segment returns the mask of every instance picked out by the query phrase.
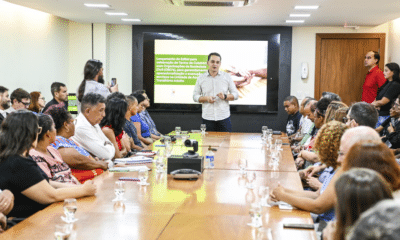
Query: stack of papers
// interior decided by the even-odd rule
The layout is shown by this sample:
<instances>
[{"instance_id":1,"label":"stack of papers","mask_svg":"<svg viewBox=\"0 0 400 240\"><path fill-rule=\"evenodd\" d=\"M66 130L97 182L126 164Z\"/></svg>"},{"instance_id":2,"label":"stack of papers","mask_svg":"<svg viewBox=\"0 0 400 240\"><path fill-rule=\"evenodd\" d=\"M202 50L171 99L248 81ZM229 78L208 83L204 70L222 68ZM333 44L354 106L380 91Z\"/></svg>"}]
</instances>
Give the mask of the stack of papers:
<instances>
[{"instance_id":1,"label":"stack of papers","mask_svg":"<svg viewBox=\"0 0 400 240\"><path fill-rule=\"evenodd\" d=\"M279 202L270 202L270 204L271 206L278 205L281 210L292 210L293 208L293 206L287 203L282 201L277 201Z\"/></svg>"},{"instance_id":2,"label":"stack of papers","mask_svg":"<svg viewBox=\"0 0 400 240\"><path fill-rule=\"evenodd\" d=\"M140 156L135 156L137 157L123 158L119 158L115 159L115 163L132 164L137 164L152 163L153 161L153 159L148 157Z\"/></svg>"},{"instance_id":3,"label":"stack of papers","mask_svg":"<svg viewBox=\"0 0 400 240\"><path fill-rule=\"evenodd\" d=\"M110 172L128 172L139 171L143 169L144 170L148 170L146 171L151 170L146 166L132 166L128 167L114 167L109 169Z\"/></svg>"},{"instance_id":4,"label":"stack of papers","mask_svg":"<svg viewBox=\"0 0 400 240\"><path fill-rule=\"evenodd\" d=\"M152 156L156 154L155 152L138 152L134 154L137 156Z\"/></svg>"}]
</instances>

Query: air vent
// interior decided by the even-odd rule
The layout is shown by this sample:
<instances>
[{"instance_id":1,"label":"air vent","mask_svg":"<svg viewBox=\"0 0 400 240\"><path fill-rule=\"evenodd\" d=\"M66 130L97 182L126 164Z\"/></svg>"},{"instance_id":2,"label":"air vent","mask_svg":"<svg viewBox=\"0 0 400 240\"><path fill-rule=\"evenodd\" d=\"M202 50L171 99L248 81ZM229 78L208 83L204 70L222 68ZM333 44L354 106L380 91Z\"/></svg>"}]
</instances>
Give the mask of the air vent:
<instances>
[{"instance_id":1,"label":"air vent","mask_svg":"<svg viewBox=\"0 0 400 240\"><path fill-rule=\"evenodd\" d=\"M253 5L256 1L257 0L241 0L237 1L227 0L164 0L166 3L171 4L176 6L197 7L241 7Z\"/></svg>"}]
</instances>

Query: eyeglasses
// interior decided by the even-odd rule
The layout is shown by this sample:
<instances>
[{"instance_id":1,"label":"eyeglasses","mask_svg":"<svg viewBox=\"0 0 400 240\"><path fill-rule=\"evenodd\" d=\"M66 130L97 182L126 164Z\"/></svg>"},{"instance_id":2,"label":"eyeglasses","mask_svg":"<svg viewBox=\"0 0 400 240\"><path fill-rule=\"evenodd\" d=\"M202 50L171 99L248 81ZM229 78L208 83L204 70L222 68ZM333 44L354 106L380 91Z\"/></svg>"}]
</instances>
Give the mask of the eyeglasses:
<instances>
[{"instance_id":1,"label":"eyeglasses","mask_svg":"<svg viewBox=\"0 0 400 240\"><path fill-rule=\"evenodd\" d=\"M342 157L346 154L342 151L338 151L337 154L338 152L338 157Z\"/></svg>"},{"instance_id":2,"label":"eyeglasses","mask_svg":"<svg viewBox=\"0 0 400 240\"><path fill-rule=\"evenodd\" d=\"M43 99L41 100L45 101L45 97L42 97L38 99Z\"/></svg>"},{"instance_id":3,"label":"eyeglasses","mask_svg":"<svg viewBox=\"0 0 400 240\"><path fill-rule=\"evenodd\" d=\"M30 102L22 102L22 101L20 102L26 106L28 106L32 103Z\"/></svg>"},{"instance_id":4,"label":"eyeglasses","mask_svg":"<svg viewBox=\"0 0 400 240\"><path fill-rule=\"evenodd\" d=\"M354 120L351 118L343 117L343 121L342 119L343 123L347 123L349 121Z\"/></svg>"},{"instance_id":5,"label":"eyeglasses","mask_svg":"<svg viewBox=\"0 0 400 240\"><path fill-rule=\"evenodd\" d=\"M38 127L37 134L40 134L42 131L42 127Z\"/></svg>"}]
</instances>

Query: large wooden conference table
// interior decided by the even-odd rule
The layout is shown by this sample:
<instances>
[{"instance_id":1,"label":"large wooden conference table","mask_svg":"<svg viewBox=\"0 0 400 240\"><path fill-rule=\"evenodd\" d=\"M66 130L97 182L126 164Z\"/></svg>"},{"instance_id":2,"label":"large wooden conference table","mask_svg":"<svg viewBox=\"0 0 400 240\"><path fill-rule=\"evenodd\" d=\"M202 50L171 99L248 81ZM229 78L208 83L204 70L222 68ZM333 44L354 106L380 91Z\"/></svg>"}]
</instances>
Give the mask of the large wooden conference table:
<instances>
[{"instance_id":1,"label":"large wooden conference table","mask_svg":"<svg viewBox=\"0 0 400 240\"><path fill-rule=\"evenodd\" d=\"M301 190L302 186L293 161L289 146L284 144L280 164L277 170L272 170L268 163L268 150L261 142L260 134L250 133L224 133L208 132L204 138L197 134L191 134L190 138L199 140L199 153L205 154L209 145L215 148L215 169L205 169L202 175L197 181L175 180L165 173L158 173L154 170L150 172L148 181L151 185L141 186L134 182L126 182L125 202L112 202L115 197L114 192L114 184L121 176L137 177L137 172L126 172L118 173L106 172L94 179L98 187L96 196L83 198L78 200L78 209L75 217L79 219L73 226L73 233L77 239L200 239L255 239L258 230L247 225L251 220L249 213L251 203L259 201L258 187L262 185L269 186L272 190L278 183L287 188ZM54 229L56 224L62 223L60 218L63 214L62 202L56 203L37 213L0 235L0 239L54 239ZM283 223L313 223L309 212L296 209L290 210L281 210L276 206L271 207L263 207L262 219L264 228L271 228L273 239L317 239L314 230L283 229ZM239 173L237 158L246 158L248 162L248 171L256 171L256 187L253 191L246 188L246 178ZM188 150L177 142L173 152L177 153ZM281 138L287 143L287 138L275 135L274 138ZM155 142L153 149L157 150L159 143Z\"/></svg>"}]
</instances>

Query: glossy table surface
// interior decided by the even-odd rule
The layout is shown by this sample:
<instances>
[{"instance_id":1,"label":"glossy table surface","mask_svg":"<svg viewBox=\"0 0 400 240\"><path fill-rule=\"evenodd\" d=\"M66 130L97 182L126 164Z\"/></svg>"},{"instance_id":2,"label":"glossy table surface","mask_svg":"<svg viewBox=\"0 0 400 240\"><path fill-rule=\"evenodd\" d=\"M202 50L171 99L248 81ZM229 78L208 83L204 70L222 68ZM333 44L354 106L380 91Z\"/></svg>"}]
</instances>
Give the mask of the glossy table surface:
<instances>
[{"instance_id":1,"label":"glossy table surface","mask_svg":"<svg viewBox=\"0 0 400 240\"><path fill-rule=\"evenodd\" d=\"M106 172L94 179L98 189L96 196L78 199L78 210L74 217L79 219L73 226L75 239L256 239L258 229L246 225L250 222L249 210L252 203L259 201L258 186L268 186L272 189L277 186L278 182L285 187L298 190L302 188L299 176L294 165L289 146L283 145L282 157L278 169L274 170L268 164L268 151L262 143L259 134L237 133L208 133L204 138L195 133L190 137L202 140L202 144L199 148L199 152L204 155L207 150L206 145L212 145L216 148L214 169L205 169L201 177L197 181L175 180L165 173L158 173L154 170L149 172L148 186L141 186L134 182L126 182L125 202L114 202L114 184L121 176L138 177L138 172L126 172L118 173ZM62 203L55 203L34 215L0 235L0 239L54 239L54 225L62 222L60 218L63 214ZM290 210L281 210L276 206L271 207L263 207L262 219L264 228L271 228L273 239L316 239L315 231L311 230L305 230L283 229L283 223L312 223L310 213L296 209ZM239 173L237 162L239 157L248 159L248 171L256 171L255 189L246 189L246 178ZM187 151L178 141L173 150L177 154Z\"/></svg>"}]
</instances>

